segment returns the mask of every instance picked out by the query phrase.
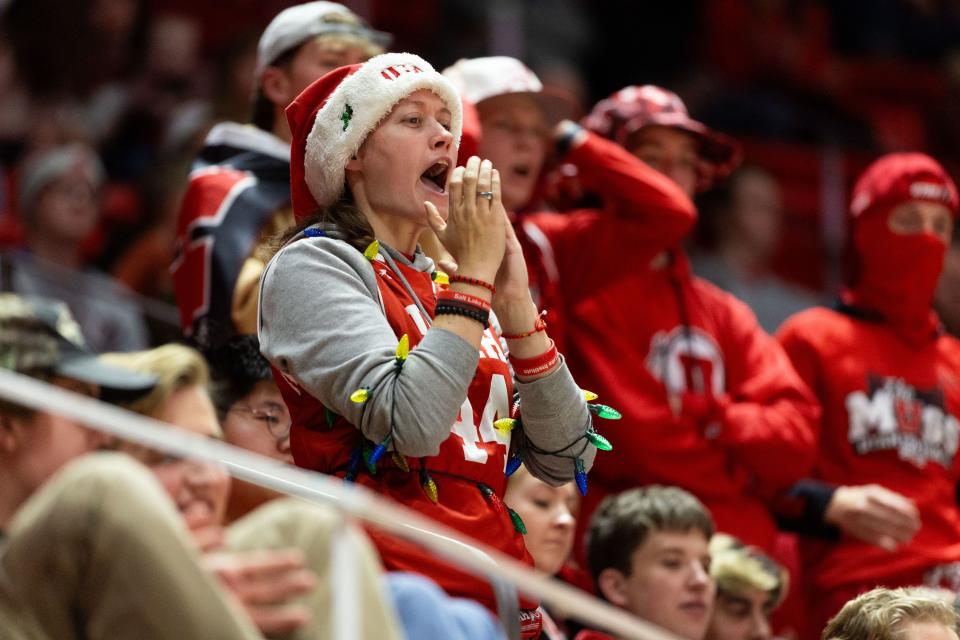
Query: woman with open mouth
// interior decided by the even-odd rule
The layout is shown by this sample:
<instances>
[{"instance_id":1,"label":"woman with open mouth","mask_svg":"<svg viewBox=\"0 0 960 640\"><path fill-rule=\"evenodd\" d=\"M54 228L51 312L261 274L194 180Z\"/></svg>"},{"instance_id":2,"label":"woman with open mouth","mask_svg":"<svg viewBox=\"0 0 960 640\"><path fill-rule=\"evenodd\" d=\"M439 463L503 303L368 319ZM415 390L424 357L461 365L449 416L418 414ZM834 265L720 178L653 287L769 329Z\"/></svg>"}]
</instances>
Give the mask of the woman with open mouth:
<instances>
[{"instance_id":1,"label":"woman with open mouth","mask_svg":"<svg viewBox=\"0 0 960 640\"><path fill-rule=\"evenodd\" d=\"M530 295L522 252L507 220L501 198L500 176L490 163L473 156L464 167L455 167L462 120L460 98L449 82L417 55L386 53L365 63L335 70L312 84L286 110L293 136L291 172L293 209L301 225L267 266L262 283L259 330L261 349L271 363L292 418L291 447L296 464L369 487L531 565L523 543L523 521L502 502L507 474L523 461L533 474L556 486L577 479L584 490L597 442L586 402L549 337ZM472 598L496 610L491 587L402 541L371 531L388 570L413 571L430 577L452 595ZM459 266L447 279L421 251L416 240L429 226ZM523 635L536 638L540 626L535 601L520 600ZM516 615L506 623L516 628Z\"/></svg>"}]
</instances>

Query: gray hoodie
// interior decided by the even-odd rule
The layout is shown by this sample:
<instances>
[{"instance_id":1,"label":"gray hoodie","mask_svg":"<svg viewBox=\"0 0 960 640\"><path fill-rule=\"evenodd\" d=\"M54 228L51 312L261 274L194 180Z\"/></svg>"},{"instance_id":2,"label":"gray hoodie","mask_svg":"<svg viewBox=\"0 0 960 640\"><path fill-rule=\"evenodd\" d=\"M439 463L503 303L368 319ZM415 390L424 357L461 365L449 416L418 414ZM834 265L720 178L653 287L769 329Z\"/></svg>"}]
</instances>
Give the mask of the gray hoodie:
<instances>
[{"instance_id":1,"label":"gray hoodie","mask_svg":"<svg viewBox=\"0 0 960 640\"><path fill-rule=\"evenodd\" d=\"M259 334L262 353L282 373L330 409L360 428L366 438L379 443L393 429L393 446L405 456L422 457L437 455L441 445L449 436L478 365L479 351L453 332L431 327L406 359L403 376L393 376L397 338L384 313L372 263L346 242L328 237L301 237L283 247L268 264L261 279ZM528 383L516 382L522 408L522 430L514 430L513 443L524 448L524 463L534 476L558 486L575 478L571 457L580 457L589 471L597 450L582 437L592 421L582 394L564 362L548 376ZM381 250L397 261L424 273L433 271L433 261L418 250L412 263L398 252L381 244ZM349 401L350 394L362 386L378 389L363 406ZM533 452L527 444L558 455Z\"/></svg>"}]
</instances>

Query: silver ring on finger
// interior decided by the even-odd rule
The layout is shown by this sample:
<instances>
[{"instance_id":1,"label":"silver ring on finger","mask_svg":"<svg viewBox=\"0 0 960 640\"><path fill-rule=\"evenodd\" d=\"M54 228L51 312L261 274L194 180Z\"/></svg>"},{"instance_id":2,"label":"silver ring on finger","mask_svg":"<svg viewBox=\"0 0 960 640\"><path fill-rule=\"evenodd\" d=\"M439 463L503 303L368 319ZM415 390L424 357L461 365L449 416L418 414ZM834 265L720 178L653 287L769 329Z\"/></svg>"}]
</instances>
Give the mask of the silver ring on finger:
<instances>
[{"instance_id":1,"label":"silver ring on finger","mask_svg":"<svg viewBox=\"0 0 960 640\"><path fill-rule=\"evenodd\" d=\"M476 196L492 201L493 197L493 192L491 191L479 191Z\"/></svg>"}]
</instances>

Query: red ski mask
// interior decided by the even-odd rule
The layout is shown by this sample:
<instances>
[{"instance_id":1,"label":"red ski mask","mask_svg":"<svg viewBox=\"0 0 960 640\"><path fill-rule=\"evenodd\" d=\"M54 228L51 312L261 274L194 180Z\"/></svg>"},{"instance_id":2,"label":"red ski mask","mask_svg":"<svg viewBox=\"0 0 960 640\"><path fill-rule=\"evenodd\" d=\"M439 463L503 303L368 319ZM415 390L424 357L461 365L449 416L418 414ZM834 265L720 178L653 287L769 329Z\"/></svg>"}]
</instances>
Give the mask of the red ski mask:
<instances>
[{"instance_id":1,"label":"red ski mask","mask_svg":"<svg viewBox=\"0 0 960 640\"><path fill-rule=\"evenodd\" d=\"M958 198L956 186L940 165L930 157L920 153L898 153L886 155L871 165L858 180L853 192L851 208L856 269L851 286L842 296L846 303L880 315L901 337L912 344L922 344L932 340L939 334L939 321L931 306L945 256L946 246L943 240L928 232L905 234L890 230L889 217L898 206L911 201L932 202L946 206L955 217L958 211Z\"/></svg>"}]
</instances>

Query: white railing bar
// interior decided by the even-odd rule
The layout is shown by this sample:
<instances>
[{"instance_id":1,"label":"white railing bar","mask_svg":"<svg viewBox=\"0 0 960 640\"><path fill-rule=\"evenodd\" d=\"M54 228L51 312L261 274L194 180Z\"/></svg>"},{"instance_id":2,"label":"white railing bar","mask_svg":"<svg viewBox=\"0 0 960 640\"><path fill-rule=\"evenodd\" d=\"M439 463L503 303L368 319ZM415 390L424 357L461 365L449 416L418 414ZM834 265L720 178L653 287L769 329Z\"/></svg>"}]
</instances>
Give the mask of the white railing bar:
<instances>
[{"instance_id":1,"label":"white railing bar","mask_svg":"<svg viewBox=\"0 0 960 640\"><path fill-rule=\"evenodd\" d=\"M464 541L458 532L361 486L285 464L218 440L207 438L64 389L5 369L0 369L0 398L37 410L53 412L105 433L144 445L169 454L223 464L235 477L282 493L335 507L351 516L370 523L383 530L420 544L458 566L487 579L503 577L514 583L521 592L555 606L588 625L614 633L620 637L642 640L680 640L676 636L578 589L531 569L522 563L478 541Z\"/></svg>"}]
</instances>

